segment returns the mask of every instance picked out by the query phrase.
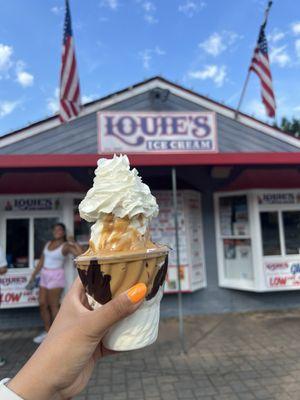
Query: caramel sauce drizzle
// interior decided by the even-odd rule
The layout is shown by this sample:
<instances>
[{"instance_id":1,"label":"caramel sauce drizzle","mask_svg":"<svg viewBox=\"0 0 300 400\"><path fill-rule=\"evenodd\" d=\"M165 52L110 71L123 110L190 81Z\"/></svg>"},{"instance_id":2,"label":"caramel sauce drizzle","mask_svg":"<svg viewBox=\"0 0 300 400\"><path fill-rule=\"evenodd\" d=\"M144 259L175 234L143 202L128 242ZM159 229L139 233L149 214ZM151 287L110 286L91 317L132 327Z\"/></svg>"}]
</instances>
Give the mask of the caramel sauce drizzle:
<instances>
[{"instance_id":1,"label":"caramel sauce drizzle","mask_svg":"<svg viewBox=\"0 0 300 400\"><path fill-rule=\"evenodd\" d=\"M145 235L141 235L139 231L130 225L130 220L128 217L120 218L116 217L112 214L107 214L103 221L103 226L99 243L97 248L91 240L89 242L89 248L85 255L96 255L111 252L133 251L156 247L150 240L150 234L148 229ZM139 215L138 220L142 226L143 220L142 215Z\"/></svg>"}]
</instances>

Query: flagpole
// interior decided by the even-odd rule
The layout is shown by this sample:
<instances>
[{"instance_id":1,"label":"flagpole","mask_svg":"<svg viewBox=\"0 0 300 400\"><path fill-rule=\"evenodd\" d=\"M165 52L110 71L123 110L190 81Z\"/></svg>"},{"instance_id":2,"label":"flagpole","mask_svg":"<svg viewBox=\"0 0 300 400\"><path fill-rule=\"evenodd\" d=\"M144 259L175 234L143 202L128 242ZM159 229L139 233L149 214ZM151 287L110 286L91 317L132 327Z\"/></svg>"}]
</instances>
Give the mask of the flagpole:
<instances>
[{"instance_id":1,"label":"flagpole","mask_svg":"<svg viewBox=\"0 0 300 400\"><path fill-rule=\"evenodd\" d=\"M251 73L250 68L249 68L242 90L241 94L237 108L235 112L235 119L237 119L240 112L240 109L245 96L245 93L249 82L250 74ZM266 24L270 10L271 7L273 2L272 0L271 0L269 1L268 2L267 7L265 11L264 18L263 22L261 26L262 27Z\"/></svg>"},{"instance_id":2,"label":"flagpole","mask_svg":"<svg viewBox=\"0 0 300 400\"><path fill-rule=\"evenodd\" d=\"M235 119L237 119L239 114L242 103L245 95L246 89L248 85L250 77L250 73L251 73L250 69L248 69L248 72L243 86L241 94L237 108L235 112Z\"/></svg>"}]
</instances>

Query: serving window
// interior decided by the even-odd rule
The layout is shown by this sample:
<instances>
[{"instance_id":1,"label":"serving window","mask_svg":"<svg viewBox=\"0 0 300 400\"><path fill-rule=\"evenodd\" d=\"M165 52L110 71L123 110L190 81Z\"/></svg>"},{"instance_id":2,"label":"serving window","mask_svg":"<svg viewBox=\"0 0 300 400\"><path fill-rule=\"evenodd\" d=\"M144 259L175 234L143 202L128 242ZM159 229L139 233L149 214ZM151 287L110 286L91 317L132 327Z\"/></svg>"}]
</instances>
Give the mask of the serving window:
<instances>
[{"instance_id":1,"label":"serving window","mask_svg":"<svg viewBox=\"0 0 300 400\"><path fill-rule=\"evenodd\" d=\"M7 262L9 269L26 269L34 267L42 252L45 245L52 237L52 229L53 225L62 220L62 200L55 197L42 195L40 196L31 196L27 195L22 197L14 196L6 196L0 197L0 242L2 247L6 254Z\"/></svg>"},{"instance_id":2,"label":"serving window","mask_svg":"<svg viewBox=\"0 0 300 400\"><path fill-rule=\"evenodd\" d=\"M74 198L80 198L82 194L70 193L63 194L4 195L0 197L0 245L6 253L8 266L8 270L5 274L0 276L0 308L8 308L38 306L38 287L36 286L32 291L25 288L32 274L32 269L36 264L42 253L44 247L47 242L52 239L52 229L54 224L58 222L65 223L67 230L67 235L77 235L83 239L86 234L86 228L74 220ZM72 257L67 257L65 264L66 282L66 289L70 287L76 275L73 262Z\"/></svg>"},{"instance_id":3,"label":"serving window","mask_svg":"<svg viewBox=\"0 0 300 400\"><path fill-rule=\"evenodd\" d=\"M246 192L215 193L215 212L219 282L220 286L232 288L256 291L285 290L300 289L300 190L285 190L279 191L265 190L251 190Z\"/></svg>"},{"instance_id":4,"label":"serving window","mask_svg":"<svg viewBox=\"0 0 300 400\"><path fill-rule=\"evenodd\" d=\"M300 211L265 211L260 213L260 219L262 236L263 256L275 256L279 255L283 256L288 255L295 255L300 254Z\"/></svg>"},{"instance_id":5,"label":"serving window","mask_svg":"<svg viewBox=\"0 0 300 400\"><path fill-rule=\"evenodd\" d=\"M252 252L252 243L250 233L250 225L249 202L247 193L237 193L235 194L228 194L217 196L215 204L218 216L216 219L217 237L218 260L220 284L229 287L241 286L243 288L252 288L254 275L253 269Z\"/></svg>"}]
</instances>

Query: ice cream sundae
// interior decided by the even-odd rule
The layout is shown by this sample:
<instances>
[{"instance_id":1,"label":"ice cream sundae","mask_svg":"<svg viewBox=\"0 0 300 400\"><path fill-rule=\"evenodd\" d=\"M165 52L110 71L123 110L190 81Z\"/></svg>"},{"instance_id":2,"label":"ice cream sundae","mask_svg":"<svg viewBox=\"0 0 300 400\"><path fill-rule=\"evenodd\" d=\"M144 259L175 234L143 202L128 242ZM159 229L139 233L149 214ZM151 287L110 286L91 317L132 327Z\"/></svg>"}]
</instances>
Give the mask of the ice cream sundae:
<instances>
[{"instance_id":1,"label":"ice cream sundae","mask_svg":"<svg viewBox=\"0 0 300 400\"><path fill-rule=\"evenodd\" d=\"M88 250L75 260L81 280L85 288L90 305L94 308L103 305L117 295L139 282L145 283L148 289L145 301L139 309L133 314L114 326L106 335L104 339L104 345L108 348L114 350L129 350L143 347L152 343L156 340L158 330L160 302L162 297L163 285L167 270L167 261L168 247L151 242L149 227L150 219L158 215L158 205L148 186L143 183L136 169L130 169L129 161L127 156L115 156L111 159L99 159L92 186L79 206L80 217L89 222L93 222Z\"/></svg>"}]
</instances>

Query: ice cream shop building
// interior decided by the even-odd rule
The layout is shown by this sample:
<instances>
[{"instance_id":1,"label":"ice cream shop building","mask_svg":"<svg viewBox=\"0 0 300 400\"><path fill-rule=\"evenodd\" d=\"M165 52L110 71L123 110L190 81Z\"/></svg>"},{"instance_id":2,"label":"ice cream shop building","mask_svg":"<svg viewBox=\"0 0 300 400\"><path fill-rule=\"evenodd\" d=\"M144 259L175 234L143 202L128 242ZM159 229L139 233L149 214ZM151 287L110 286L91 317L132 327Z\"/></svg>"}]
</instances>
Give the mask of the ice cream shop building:
<instances>
[{"instance_id":1,"label":"ice cream shop building","mask_svg":"<svg viewBox=\"0 0 300 400\"><path fill-rule=\"evenodd\" d=\"M110 157L115 153L127 154L132 166L136 167L157 198L160 208L160 216L152 222L152 233L154 240L168 244L173 248L162 307L164 315L175 314L177 305L175 294L178 288L175 257L175 237L171 189L171 168L175 166L177 171L180 269L180 275L185 313L219 313L237 311L300 307L300 141L275 128L244 114L235 115L234 110L159 77L155 77L85 105L79 117L66 124L60 124L58 117L54 116L0 137L0 243L5 251L9 267L7 274L0 277L1 306L0 317L14 315L32 316L35 311L37 290L27 291L25 287L29 275L51 233L51 227L55 221L62 221L81 244L86 246L89 236L89 225L79 219L78 204L91 184L99 156ZM69 285L76 274L71 258L66 266Z\"/></svg>"}]
</instances>

